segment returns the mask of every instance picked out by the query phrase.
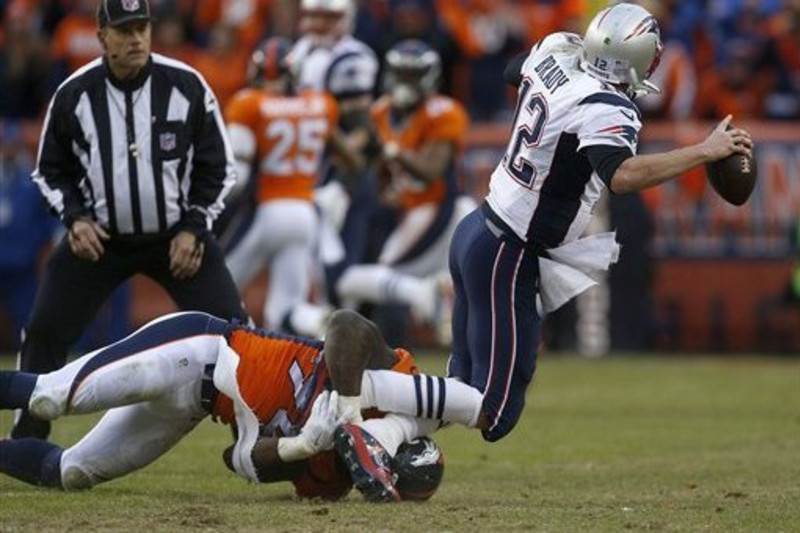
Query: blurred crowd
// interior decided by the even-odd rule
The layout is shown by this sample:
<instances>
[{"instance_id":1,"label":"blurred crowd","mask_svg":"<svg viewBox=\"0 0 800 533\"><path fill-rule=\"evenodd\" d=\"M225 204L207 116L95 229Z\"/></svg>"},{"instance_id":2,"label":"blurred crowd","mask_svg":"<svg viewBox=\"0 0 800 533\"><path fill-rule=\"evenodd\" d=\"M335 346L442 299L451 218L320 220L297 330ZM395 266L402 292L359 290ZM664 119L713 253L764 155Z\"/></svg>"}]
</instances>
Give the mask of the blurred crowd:
<instances>
[{"instance_id":1,"label":"blurred crowd","mask_svg":"<svg viewBox=\"0 0 800 533\"><path fill-rule=\"evenodd\" d=\"M666 47L654 80L665 91L640 103L647 115L666 119L719 118L731 112L739 119L798 119L800 108L800 0L639 0L660 22ZM431 44L440 52L445 66L443 91L466 103L473 121L501 120L508 115L513 98L500 76L507 59L556 29L582 33L585 24L606 2L593 0L360 0L355 35L375 49L379 57L396 41L414 36ZM5 119L36 119L42 116L46 103L58 84L72 71L102 53L96 37L95 12L98 0L0 0L3 21L0 30L0 118ZM223 103L244 83L246 61L257 42L267 35L295 36L299 9L297 0L154 0L154 49L189 62L205 76Z\"/></svg>"}]
</instances>

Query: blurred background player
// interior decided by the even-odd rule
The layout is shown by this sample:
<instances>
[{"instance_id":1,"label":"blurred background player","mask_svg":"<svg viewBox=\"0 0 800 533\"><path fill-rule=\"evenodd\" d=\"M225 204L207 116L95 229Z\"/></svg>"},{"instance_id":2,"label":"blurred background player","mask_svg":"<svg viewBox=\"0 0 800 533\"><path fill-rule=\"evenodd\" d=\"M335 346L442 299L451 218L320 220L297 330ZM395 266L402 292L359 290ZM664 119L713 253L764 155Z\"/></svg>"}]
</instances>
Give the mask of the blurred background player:
<instances>
[{"instance_id":1,"label":"blurred background player","mask_svg":"<svg viewBox=\"0 0 800 533\"><path fill-rule=\"evenodd\" d=\"M228 106L225 113L239 177L237 190L243 190L250 175L254 173L257 183L253 189L258 205L253 220L246 233L233 247L227 257L227 264L241 292L264 266L269 269L269 286L264 308L264 322L267 328L319 337L323 333L324 319L331 311L326 307L306 304L310 290L320 218L312 201L314 188L317 184L326 147L336 154L344 154L352 165L354 160L337 136L338 110L336 102L327 92L305 88L293 96L288 55L292 44L285 38L270 38L253 53L248 72L249 87L238 92Z\"/></svg>"},{"instance_id":2,"label":"blurred background player","mask_svg":"<svg viewBox=\"0 0 800 533\"><path fill-rule=\"evenodd\" d=\"M381 188L380 200L398 212L399 224L384 243L376 264L357 264L347 268L336 285L337 294L344 304L351 306L364 301L374 303L401 303L409 305L415 317L438 327L440 341L445 345L449 339L449 321L435 322L442 317L445 305L439 293L447 290L447 283L438 274L447 279L447 252L452 235L459 221L476 206L470 197L460 194L456 176L457 157L463 145L468 125L468 116L460 103L437 92L441 66L439 54L422 41L406 40L392 47L386 55L386 71L383 86L384 94L371 108L372 119L382 151L379 159Z\"/></svg>"},{"instance_id":3,"label":"blurred background player","mask_svg":"<svg viewBox=\"0 0 800 533\"><path fill-rule=\"evenodd\" d=\"M374 139L369 120L369 108L373 101L379 67L378 59L370 47L352 36L357 8L352 0L300 0L300 36L291 53L297 88L327 91L338 101L340 114L339 125L350 149L359 152L374 150ZM323 187L316 193L316 200L322 209L325 220L335 231L327 231L321 246L321 254L325 264L328 295L335 305L337 299L333 289L335 281L348 265L364 260L368 251L371 223L376 204L376 186L374 174L367 172L350 173L333 164L326 174ZM341 236L341 243L333 242L337 231Z\"/></svg>"}]
</instances>

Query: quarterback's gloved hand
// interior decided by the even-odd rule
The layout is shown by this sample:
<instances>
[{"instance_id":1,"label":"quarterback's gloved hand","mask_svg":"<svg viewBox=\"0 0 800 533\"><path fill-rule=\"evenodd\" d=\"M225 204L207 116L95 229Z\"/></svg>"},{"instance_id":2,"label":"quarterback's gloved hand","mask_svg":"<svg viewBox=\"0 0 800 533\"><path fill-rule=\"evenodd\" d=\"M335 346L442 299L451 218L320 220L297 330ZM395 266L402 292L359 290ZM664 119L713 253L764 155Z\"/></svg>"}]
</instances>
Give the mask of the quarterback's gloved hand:
<instances>
[{"instance_id":1,"label":"quarterback's gloved hand","mask_svg":"<svg viewBox=\"0 0 800 533\"><path fill-rule=\"evenodd\" d=\"M324 391L316 399L313 405L308 419L298 435L293 437L286 437L278 439L278 455L283 462L290 462L305 459L314 455L318 452L333 449L333 435L335 428L340 424L337 417L338 405L338 395L336 391L330 392Z\"/></svg>"}]
</instances>

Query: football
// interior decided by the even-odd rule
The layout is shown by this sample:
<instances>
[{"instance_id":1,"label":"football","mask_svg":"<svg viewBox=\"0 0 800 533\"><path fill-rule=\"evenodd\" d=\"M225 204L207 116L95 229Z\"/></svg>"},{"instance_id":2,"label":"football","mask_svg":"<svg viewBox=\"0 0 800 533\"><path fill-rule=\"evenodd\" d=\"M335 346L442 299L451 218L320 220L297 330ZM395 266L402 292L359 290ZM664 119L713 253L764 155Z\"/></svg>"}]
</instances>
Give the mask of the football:
<instances>
[{"instance_id":1,"label":"football","mask_svg":"<svg viewBox=\"0 0 800 533\"><path fill-rule=\"evenodd\" d=\"M726 201L737 206L744 204L750 196L755 186L757 175L757 166L754 152L752 158L739 154L734 154L706 165L706 172L708 180L716 192Z\"/></svg>"}]
</instances>

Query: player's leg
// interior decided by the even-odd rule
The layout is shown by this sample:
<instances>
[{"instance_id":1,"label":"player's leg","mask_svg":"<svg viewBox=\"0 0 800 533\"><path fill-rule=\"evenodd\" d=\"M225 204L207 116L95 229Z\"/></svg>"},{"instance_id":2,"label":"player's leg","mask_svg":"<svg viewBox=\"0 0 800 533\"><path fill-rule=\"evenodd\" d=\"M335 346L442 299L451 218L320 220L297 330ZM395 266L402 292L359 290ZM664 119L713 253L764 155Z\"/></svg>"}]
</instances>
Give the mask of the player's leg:
<instances>
[{"instance_id":1,"label":"player's leg","mask_svg":"<svg viewBox=\"0 0 800 533\"><path fill-rule=\"evenodd\" d=\"M274 216L270 231L274 232L276 227L281 227L282 234L270 262L270 279L268 295L265 301L265 328L320 338L324 333L325 322L331 310L326 306L307 303L311 286L312 267L318 221L318 217L313 207L309 202L297 200L284 200L276 202L271 202ZM286 225L286 220L291 220L292 224Z\"/></svg>"},{"instance_id":2,"label":"player's leg","mask_svg":"<svg viewBox=\"0 0 800 533\"><path fill-rule=\"evenodd\" d=\"M201 406L198 392L199 380L183 383L154 401L121 407L108 411L100 421L81 441L63 452L60 469L62 486L65 490L85 489L102 482L117 478L146 466L168 451L196 426L208 414Z\"/></svg>"},{"instance_id":3,"label":"player's leg","mask_svg":"<svg viewBox=\"0 0 800 533\"><path fill-rule=\"evenodd\" d=\"M274 228L270 228L267 221L268 215L265 204L261 204L256 210L254 217L246 232L226 256L226 264L237 287L241 291L247 286L259 270L263 269L266 265L268 253L268 245L266 241Z\"/></svg>"},{"instance_id":4,"label":"player's leg","mask_svg":"<svg viewBox=\"0 0 800 533\"><path fill-rule=\"evenodd\" d=\"M33 485L70 490L88 489L101 482L117 478L148 465L171 448L203 419L206 413L200 406L199 396L194 387L180 387L173 392L160 398L157 402L150 402L111 409L81 441L66 450L52 443L32 438L0 441L0 472Z\"/></svg>"},{"instance_id":5,"label":"player's leg","mask_svg":"<svg viewBox=\"0 0 800 533\"><path fill-rule=\"evenodd\" d=\"M49 261L32 310L30 319L23 333L23 340L19 355L19 369L26 372L43 373L55 370L64 365L69 348L75 343L113 289L131 274L130 267L126 266L119 256L119 251L108 245L103 256L97 263L80 259L72 253L65 237L55 250ZM26 410L21 410L11 433L12 438L36 437L45 439L49 435L50 423L31 417Z\"/></svg>"},{"instance_id":6,"label":"player's leg","mask_svg":"<svg viewBox=\"0 0 800 533\"><path fill-rule=\"evenodd\" d=\"M480 424L485 440L497 441L510 432L516 424L524 406L526 392L535 372L540 323L535 304L538 287L538 256L511 242L501 241L496 251L492 251L491 260L473 261L463 268L468 301L467 342L470 352L471 370L468 381L471 386L483 392L482 415L486 421ZM491 276L486 274L491 265ZM484 250L491 250L489 245Z\"/></svg>"},{"instance_id":7,"label":"player's leg","mask_svg":"<svg viewBox=\"0 0 800 533\"><path fill-rule=\"evenodd\" d=\"M24 392L31 412L45 419L52 419L65 413L80 414L114 407L80 443L65 452L58 446L31 438L0 442L0 471L32 484L70 489L87 488L101 481L114 478L146 465L171 447L206 414L200 405L200 383L206 366L216 361L226 327L224 322L203 313L178 313L152 322L119 342L81 357L58 371L40 376L15 372L0 372L0 406L7 407L3 402L22 402Z\"/></svg>"},{"instance_id":8,"label":"player's leg","mask_svg":"<svg viewBox=\"0 0 800 533\"><path fill-rule=\"evenodd\" d=\"M467 309L458 320L466 323L466 344L460 336L451 359L451 370L469 385L454 378L439 378L428 376L404 376L382 371L365 372L365 383L362 389L362 397L367 404L389 412L395 412L459 423L483 429L485 438L495 440L506 434L516 422L524 404L524 394L535 369L535 348L538 337L538 318L534 312L537 277L537 260L535 255L497 236L489 229L479 211L466 218L454 240L452 260L460 266L455 271L466 296Z\"/></svg>"},{"instance_id":9,"label":"player's leg","mask_svg":"<svg viewBox=\"0 0 800 533\"><path fill-rule=\"evenodd\" d=\"M35 416L45 420L52 420L64 414L82 414L159 398L179 388L199 383L206 365L215 363L219 340L226 331L227 323L206 314L193 312L169 315L150 323L118 342L80 357L57 371L41 375L12 371L0 371L0 409L27 407Z\"/></svg>"},{"instance_id":10,"label":"player's leg","mask_svg":"<svg viewBox=\"0 0 800 533\"><path fill-rule=\"evenodd\" d=\"M444 269L447 245L443 238L447 225L449 210L430 203L413 209L406 213L402 221L391 233L384 244L377 264L365 265L354 265L345 271L336 286L337 293L342 301L352 305L362 302L379 303L397 303L410 305L415 315L425 319L433 311L424 307L428 300L426 286L418 278Z\"/></svg>"}]
</instances>

